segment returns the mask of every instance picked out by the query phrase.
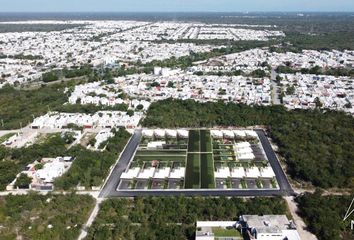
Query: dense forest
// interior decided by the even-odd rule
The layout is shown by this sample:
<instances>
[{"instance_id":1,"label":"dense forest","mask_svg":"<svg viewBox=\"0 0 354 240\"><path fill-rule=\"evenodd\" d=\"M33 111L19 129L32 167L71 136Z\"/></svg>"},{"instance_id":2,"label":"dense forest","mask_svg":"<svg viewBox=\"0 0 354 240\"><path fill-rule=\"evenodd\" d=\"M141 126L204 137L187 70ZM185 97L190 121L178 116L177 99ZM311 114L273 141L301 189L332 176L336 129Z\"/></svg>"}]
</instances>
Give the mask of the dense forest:
<instances>
[{"instance_id":1,"label":"dense forest","mask_svg":"<svg viewBox=\"0 0 354 240\"><path fill-rule=\"evenodd\" d=\"M33 117L37 117L47 113L50 108L50 110L67 102L67 97L64 93L65 87L74 85L73 81L64 83L49 86L45 86L34 90L17 90L9 86L5 86L0 89L0 129L19 129L21 122L23 127L33 121Z\"/></svg>"},{"instance_id":2,"label":"dense forest","mask_svg":"<svg viewBox=\"0 0 354 240\"><path fill-rule=\"evenodd\" d=\"M344 222L343 219L347 210L350 205L353 196L321 196L321 191L317 191L313 194L307 193L296 198L296 200L299 204L300 214L304 219L308 226L310 231L314 233L320 240L342 240L354 239L354 232L350 230L350 220L354 218L349 218Z\"/></svg>"},{"instance_id":3,"label":"dense forest","mask_svg":"<svg viewBox=\"0 0 354 240\"><path fill-rule=\"evenodd\" d=\"M100 212L89 230L88 240L130 239L141 240L152 240L159 239L170 240L195 239L195 227L196 221L220 220L229 221L238 220L238 217L243 214L287 214L287 209L286 204L282 198L258 198L248 199L219 197L221 198L197 198L175 197L164 197L160 198L152 197L145 198L125 199L111 199L107 200L101 204Z\"/></svg>"},{"instance_id":4,"label":"dense forest","mask_svg":"<svg viewBox=\"0 0 354 240\"><path fill-rule=\"evenodd\" d=\"M285 157L288 168L288 172L293 178L310 182L314 185L325 188L334 187L354 187L353 173L354 169L354 153L352 149L354 142L354 119L345 113L326 110L307 110L287 111L283 106L273 106L269 107L259 106L249 106L240 104L216 102L198 103L193 100L174 100L168 99L151 105L142 124L146 127L184 127L243 126L266 125L269 133L280 149L280 154Z\"/></svg>"},{"instance_id":5,"label":"dense forest","mask_svg":"<svg viewBox=\"0 0 354 240\"><path fill-rule=\"evenodd\" d=\"M110 167L116 162L121 151L122 151L131 135L124 129L119 129L121 130L115 132L114 136L112 137L102 144L106 148L101 152L97 152L91 151L86 149L81 146L75 146L69 150L66 154L70 156L75 156L76 158L68 172L67 172L60 178L56 179L55 184L56 189L62 189L66 190L71 189L75 187L79 184L84 187L88 189L93 186L100 186L107 175Z\"/></svg>"},{"instance_id":6,"label":"dense forest","mask_svg":"<svg viewBox=\"0 0 354 240\"><path fill-rule=\"evenodd\" d=\"M31 193L27 195L19 195L15 196L11 195L0 197L0 239L4 240L23 239L38 239L47 240L58 239L73 240L78 238L82 224L86 221L95 201L91 196L71 194L65 195L40 195Z\"/></svg>"}]
</instances>

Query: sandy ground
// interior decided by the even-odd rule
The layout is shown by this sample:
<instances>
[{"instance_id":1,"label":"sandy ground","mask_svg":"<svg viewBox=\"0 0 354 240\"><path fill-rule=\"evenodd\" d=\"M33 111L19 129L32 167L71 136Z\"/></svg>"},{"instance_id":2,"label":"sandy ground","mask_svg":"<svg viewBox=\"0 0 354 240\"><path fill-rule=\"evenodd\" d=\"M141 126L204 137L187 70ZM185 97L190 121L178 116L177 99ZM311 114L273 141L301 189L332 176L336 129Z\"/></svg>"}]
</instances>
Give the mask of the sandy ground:
<instances>
[{"instance_id":1,"label":"sandy ground","mask_svg":"<svg viewBox=\"0 0 354 240\"><path fill-rule=\"evenodd\" d=\"M284 197L287 202L288 206L294 221L297 227L297 230L302 240L317 240L317 237L313 234L307 230L306 231L307 227L306 225L302 219L297 213L298 209L297 204L294 200L294 197Z\"/></svg>"}]
</instances>

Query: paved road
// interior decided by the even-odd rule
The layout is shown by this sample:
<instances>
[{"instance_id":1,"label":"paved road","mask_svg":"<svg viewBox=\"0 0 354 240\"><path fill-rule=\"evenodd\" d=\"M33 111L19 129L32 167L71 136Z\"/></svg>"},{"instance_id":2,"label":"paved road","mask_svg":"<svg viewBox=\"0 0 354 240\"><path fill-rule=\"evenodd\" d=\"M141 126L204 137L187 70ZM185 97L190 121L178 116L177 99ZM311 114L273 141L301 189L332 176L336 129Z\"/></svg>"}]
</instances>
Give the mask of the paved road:
<instances>
[{"instance_id":1,"label":"paved road","mask_svg":"<svg viewBox=\"0 0 354 240\"><path fill-rule=\"evenodd\" d=\"M286 195L292 195L295 193L294 192L282 168L279 161L270 144L268 139L265 134L266 133L262 130L256 130L257 133L261 142L270 164L272 167L279 185L280 189L280 191Z\"/></svg>"},{"instance_id":2,"label":"paved road","mask_svg":"<svg viewBox=\"0 0 354 240\"><path fill-rule=\"evenodd\" d=\"M140 130L136 130L134 134L131 138L129 142L126 146L121 155L117 163L112 171L100 193L99 198L103 198L114 195L115 192L119 182L121 174L124 172L128 165L140 141L142 135L142 131Z\"/></svg>"},{"instance_id":3,"label":"paved road","mask_svg":"<svg viewBox=\"0 0 354 240\"><path fill-rule=\"evenodd\" d=\"M265 196L282 196L283 192L279 190L220 190L214 189L192 190L186 190L180 189L182 190L164 190L156 191L152 190L138 191L121 191L123 190L112 192L108 197L125 197L146 196L203 196L235 196L242 197Z\"/></svg>"}]
</instances>

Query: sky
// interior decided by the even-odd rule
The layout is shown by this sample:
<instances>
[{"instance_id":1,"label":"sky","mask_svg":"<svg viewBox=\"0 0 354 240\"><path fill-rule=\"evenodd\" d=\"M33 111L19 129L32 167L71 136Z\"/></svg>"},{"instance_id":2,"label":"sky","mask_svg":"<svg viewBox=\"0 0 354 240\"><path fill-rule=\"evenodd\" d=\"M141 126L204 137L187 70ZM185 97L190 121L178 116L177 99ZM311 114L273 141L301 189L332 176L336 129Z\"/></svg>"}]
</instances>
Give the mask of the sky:
<instances>
[{"instance_id":1,"label":"sky","mask_svg":"<svg viewBox=\"0 0 354 240\"><path fill-rule=\"evenodd\" d=\"M0 0L0 12L167 12L235 12L258 11L327 11L333 12L335 11L354 12L354 0Z\"/></svg>"}]
</instances>

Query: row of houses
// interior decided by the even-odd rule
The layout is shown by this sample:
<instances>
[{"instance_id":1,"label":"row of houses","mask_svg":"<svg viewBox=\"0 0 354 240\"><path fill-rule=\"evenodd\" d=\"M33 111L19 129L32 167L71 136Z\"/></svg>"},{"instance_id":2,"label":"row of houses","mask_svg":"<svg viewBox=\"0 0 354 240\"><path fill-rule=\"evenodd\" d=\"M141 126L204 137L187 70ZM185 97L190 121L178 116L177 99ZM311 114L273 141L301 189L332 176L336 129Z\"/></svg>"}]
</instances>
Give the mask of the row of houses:
<instances>
[{"instance_id":1,"label":"row of houses","mask_svg":"<svg viewBox=\"0 0 354 240\"><path fill-rule=\"evenodd\" d=\"M139 180L146 180L150 179L163 180L167 178L170 179L183 179L185 175L185 167L170 168L170 167L159 168L151 167L145 168L143 169L139 167L135 167L127 170L126 172L122 173L121 178L123 180L131 180L135 179Z\"/></svg>"},{"instance_id":2,"label":"row of houses","mask_svg":"<svg viewBox=\"0 0 354 240\"><path fill-rule=\"evenodd\" d=\"M189 134L189 131L184 129L143 129L142 132L142 136L146 138L153 138L153 137L162 139L167 137L168 138L175 138L179 137L180 138L188 138Z\"/></svg>"},{"instance_id":3,"label":"row of houses","mask_svg":"<svg viewBox=\"0 0 354 240\"><path fill-rule=\"evenodd\" d=\"M124 92L115 84L109 84L103 85L104 81L95 82L77 85L75 87L71 93L68 99L68 104L81 104L83 105L88 104L92 104L98 106L104 105L105 106L113 106L121 104L125 104L131 109L135 110L137 106L141 105L143 108L138 110L147 110L151 103L148 101L141 99L142 100L136 99L126 99L128 98L123 99L120 95Z\"/></svg>"},{"instance_id":4,"label":"row of houses","mask_svg":"<svg viewBox=\"0 0 354 240\"><path fill-rule=\"evenodd\" d=\"M99 111L94 114L68 113L50 112L44 115L34 119L30 126L33 129L50 128L54 128L58 129L67 128L72 124L85 128L108 128L121 127L132 128L138 126L140 120L143 116L143 114L139 112L135 112L132 116L128 115L126 112L116 111Z\"/></svg>"},{"instance_id":5,"label":"row of houses","mask_svg":"<svg viewBox=\"0 0 354 240\"><path fill-rule=\"evenodd\" d=\"M253 167L243 168L245 167L231 167L233 168L227 167L223 167L217 168L214 174L215 178L218 179L225 179L229 178L236 179L244 179L242 178L255 179L261 178L268 179L273 179L275 176L273 169L269 166L263 168Z\"/></svg>"}]
</instances>

